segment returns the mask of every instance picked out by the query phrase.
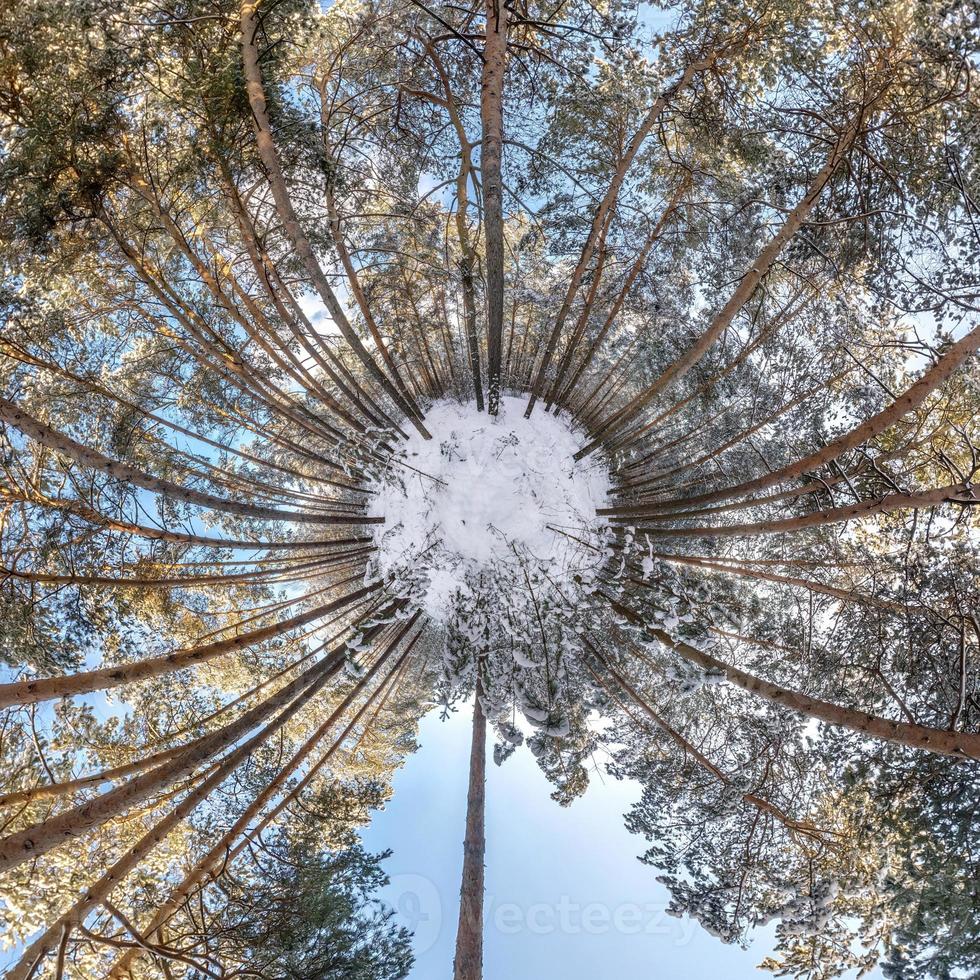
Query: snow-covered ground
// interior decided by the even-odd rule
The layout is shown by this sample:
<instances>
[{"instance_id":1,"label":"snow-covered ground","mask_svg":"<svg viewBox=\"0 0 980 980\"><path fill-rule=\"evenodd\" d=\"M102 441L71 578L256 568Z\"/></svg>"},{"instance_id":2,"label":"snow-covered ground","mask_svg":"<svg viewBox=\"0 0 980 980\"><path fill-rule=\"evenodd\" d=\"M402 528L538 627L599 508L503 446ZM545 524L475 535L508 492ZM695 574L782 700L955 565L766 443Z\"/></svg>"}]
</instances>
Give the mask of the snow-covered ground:
<instances>
[{"instance_id":1,"label":"snow-covered ground","mask_svg":"<svg viewBox=\"0 0 980 980\"><path fill-rule=\"evenodd\" d=\"M519 580L525 571L546 576L560 588L575 592L573 576L599 564L600 554L566 536L563 531L600 548L596 508L605 504L608 479L605 463L595 456L577 463L572 457L584 438L565 421L538 409L529 420L523 417L526 399L504 396L496 419L476 410L475 405L444 401L435 404L426 415L426 425L434 437L428 442L414 433L381 477L370 511L387 519L378 531L378 571L414 583L417 598L432 619L444 622L450 615L454 594L479 580Z\"/></svg>"}]
</instances>

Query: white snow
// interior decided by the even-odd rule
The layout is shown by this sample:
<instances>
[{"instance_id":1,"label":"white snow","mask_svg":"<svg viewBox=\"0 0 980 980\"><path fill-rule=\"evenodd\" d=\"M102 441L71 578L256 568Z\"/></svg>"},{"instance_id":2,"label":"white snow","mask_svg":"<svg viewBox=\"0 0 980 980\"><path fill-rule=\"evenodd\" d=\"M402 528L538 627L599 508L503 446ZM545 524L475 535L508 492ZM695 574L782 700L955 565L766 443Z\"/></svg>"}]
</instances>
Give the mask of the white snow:
<instances>
[{"instance_id":1,"label":"white snow","mask_svg":"<svg viewBox=\"0 0 980 980\"><path fill-rule=\"evenodd\" d=\"M433 620L446 621L455 595L484 574L522 581L524 572L546 575L560 587L574 592L573 575L597 565L602 559L597 508L605 504L609 477L604 461L594 456L577 463L572 457L584 442L582 433L539 407L528 420L523 417L526 399L504 396L496 419L477 411L474 405L445 400L434 404L424 420L433 438L427 441L414 432L376 483L369 513L386 517L375 536L379 546L377 570L417 584L421 577L423 594L416 597ZM563 530L601 549L597 553L558 532Z\"/></svg>"}]
</instances>

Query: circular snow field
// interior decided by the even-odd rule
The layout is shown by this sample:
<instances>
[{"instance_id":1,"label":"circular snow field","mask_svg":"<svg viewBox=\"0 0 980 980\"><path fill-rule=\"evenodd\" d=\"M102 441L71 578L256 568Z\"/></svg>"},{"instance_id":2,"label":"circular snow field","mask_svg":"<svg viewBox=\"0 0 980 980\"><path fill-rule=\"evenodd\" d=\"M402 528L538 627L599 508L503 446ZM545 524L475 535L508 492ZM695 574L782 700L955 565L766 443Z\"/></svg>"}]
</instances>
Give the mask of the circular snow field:
<instances>
[{"instance_id":1,"label":"circular snow field","mask_svg":"<svg viewBox=\"0 0 980 980\"><path fill-rule=\"evenodd\" d=\"M523 415L527 399L503 396L497 418L478 412L474 405L442 400L432 406L424 421L433 438L427 441L414 432L374 485L369 514L386 518L375 535L378 544L377 569L382 575L394 575L409 585L425 612L438 622L447 620L455 594L524 579L525 573L546 577L564 590L575 591L574 575L586 575L601 564L602 548L596 509L605 505L608 477L606 465L595 455L577 463L572 457L585 441L582 433L539 407L528 420Z\"/></svg>"}]
</instances>

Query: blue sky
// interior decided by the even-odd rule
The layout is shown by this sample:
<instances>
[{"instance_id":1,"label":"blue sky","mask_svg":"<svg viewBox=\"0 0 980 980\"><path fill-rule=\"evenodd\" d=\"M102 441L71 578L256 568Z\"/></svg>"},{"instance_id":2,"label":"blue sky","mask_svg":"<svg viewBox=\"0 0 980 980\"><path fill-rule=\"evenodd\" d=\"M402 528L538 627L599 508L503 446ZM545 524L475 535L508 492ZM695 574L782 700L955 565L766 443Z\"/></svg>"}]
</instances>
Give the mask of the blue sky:
<instances>
[{"instance_id":1,"label":"blue sky","mask_svg":"<svg viewBox=\"0 0 980 980\"><path fill-rule=\"evenodd\" d=\"M617 980L657 978L668 980L748 980L771 976L756 967L772 946L772 929L761 930L749 950L722 945L690 921L664 916L667 890L655 881L656 871L636 860L645 842L624 830L622 816L639 793L637 785L595 776L586 796L564 809L549 799L550 787L527 750L520 750L500 768L488 763L487 800L487 882L484 973L486 980L525 980L560 977L564 980ZM465 708L443 723L434 711L422 721L419 750L395 777L393 798L362 835L369 850L393 849L385 866L392 880L383 897L398 910L398 920L415 931L416 964L410 980L444 980L451 975L461 865L469 741L469 709ZM875 970L869 980L881 980Z\"/></svg>"}]
</instances>

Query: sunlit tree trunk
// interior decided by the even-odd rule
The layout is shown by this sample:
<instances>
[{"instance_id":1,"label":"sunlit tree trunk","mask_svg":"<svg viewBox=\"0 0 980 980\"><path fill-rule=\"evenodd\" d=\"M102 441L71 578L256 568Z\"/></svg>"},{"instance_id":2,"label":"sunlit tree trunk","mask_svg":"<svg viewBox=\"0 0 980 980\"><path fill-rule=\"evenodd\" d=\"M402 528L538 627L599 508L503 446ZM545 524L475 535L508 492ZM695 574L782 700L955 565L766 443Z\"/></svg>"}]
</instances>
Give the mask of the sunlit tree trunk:
<instances>
[{"instance_id":1,"label":"sunlit tree trunk","mask_svg":"<svg viewBox=\"0 0 980 980\"><path fill-rule=\"evenodd\" d=\"M208 876L230 863L246 842L254 839L275 815L281 811L331 758L363 715L403 666L421 632L409 643L387 676L358 709L332 744L309 769L297 787L289 792L277 806L252 830L247 829L253 820L299 768L383 666L405 636L415 625L421 614L417 613L402 628L389 644L386 650L309 738L247 807L232 826L190 870L162 904L157 907L144 932L150 937L173 916L196 887L206 884ZM128 968L140 951L134 947L119 959L108 973L109 980L116 980L127 975Z\"/></svg>"},{"instance_id":2,"label":"sunlit tree trunk","mask_svg":"<svg viewBox=\"0 0 980 980\"><path fill-rule=\"evenodd\" d=\"M927 397L943 385L958 368L980 349L980 326L976 326L956 343L927 371L901 395L879 412L855 426L847 432L820 449L771 473L730 487L685 498L673 499L656 504L629 506L615 509L616 514L629 515L674 510L696 504L705 504L770 488L813 471L880 434L924 403Z\"/></svg>"},{"instance_id":3,"label":"sunlit tree trunk","mask_svg":"<svg viewBox=\"0 0 980 980\"><path fill-rule=\"evenodd\" d=\"M561 333L584 275L603 233L610 210L614 208L622 186L633 162L669 102L692 82L695 77L715 64L720 52L716 50L688 64L680 78L652 104L639 128L631 140L618 164L592 221L591 227L550 334L534 383L525 414L529 418L538 397L542 395L547 371L560 339ZM555 381L556 386L562 381L566 360ZM572 351L571 345L568 352L570 358Z\"/></svg>"},{"instance_id":4,"label":"sunlit tree trunk","mask_svg":"<svg viewBox=\"0 0 980 980\"><path fill-rule=\"evenodd\" d=\"M717 659L710 654L645 623L635 612L616 600L609 600L613 609L631 623L642 626L648 634L690 662L705 669L722 671L731 683L765 699L800 712L808 717L834 725L840 726L870 737L932 752L962 758L980 759L980 735L946 730L884 718L857 709L849 708L806 695L765 680Z\"/></svg>"},{"instance_id":5,"label":"sunlit tree trunk","mask_svg":"<svg viewBox=\"0 0 980 980\"><path fill-rule=\"evenodd\" d=\"M247 648L275 637L319 619L328 614L355 603L381 588L382 582L374 582L340 598L300 613L279 623L208 644L175 651L159 657L148 658L131 664L108 667L66 675L33 679L0 685L0 707L15 704L28 704L60 697L73 696L98 690L106 690L125 684L194 666L230 652Z\"/></svg>"},{"instance_id":6,"label":"sunlit tree trunk","mask_svg":"<svg viewBox=\"0 0 980 980\"><path fill-rule=\"evenodd\" d=\"M82 445L30 415L15 403L0 397L0 420L48 448L63 453L83 467L105 474L113 478L167 497L215 510L248 517L325 524L372 524L382 522L376 518L354 515L331 515L309 511L285 511L229 499L175 483L167 479L153 476L125 462L114 460L91 448Z\"/></svg>"},{"instance_id":7,"label":"sunlit tree trunk","mask_svg":"<svg viewBox=\"0 0 980 980\"><path fill-rule=\"evenodd\" d=\"M404 398L392 381L376 363L355 332L328 282L306 235L303 231L290 199L273 139L267 111L258 51L256 47L256 34L259 28L259 1L247 0L241 4L241 37L246 88L252 112L258 152L264 165L276 206L286 231L317 292L350 347L378 383L425 439L431 437L422 424L419 408Z\"/></svg>"},{"instance_id":8,"label":"sunlit tree trunk","mask_svg":"<svg viewBox=\"0 0 980 980\"><path fill-rule=\"evenodd\" d=\"M632 419L659 394L690 371L722 335L752 296L762 279L775 263L782 250L803 224L835 174L847 158L874 107L887 90L887 78L867 95L859 108L851 117L832 147L823 166L811 182L806 192L742 277L736 289L695 343L665 369L657 379L642 392L600 424L592 441L576 454L576 458L582 458L599 448L603 436L620 428Z\"/></svg>"}]
</instances>

